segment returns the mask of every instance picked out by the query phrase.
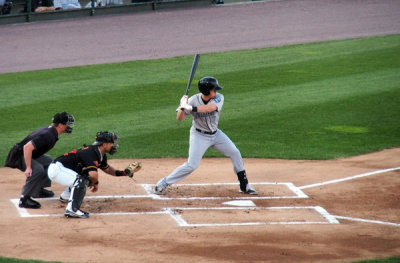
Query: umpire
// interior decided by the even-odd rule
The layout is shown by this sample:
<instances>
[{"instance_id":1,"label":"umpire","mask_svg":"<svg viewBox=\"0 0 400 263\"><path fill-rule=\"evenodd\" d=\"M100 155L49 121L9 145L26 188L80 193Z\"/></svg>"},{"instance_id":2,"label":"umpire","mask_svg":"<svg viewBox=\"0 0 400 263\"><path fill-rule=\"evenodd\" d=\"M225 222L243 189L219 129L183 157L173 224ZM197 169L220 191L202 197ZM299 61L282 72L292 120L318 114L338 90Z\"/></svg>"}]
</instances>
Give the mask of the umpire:
<instances>
[{"instance_id":1,"label":"umpire","mask_svg":"<svg viewBox=\"0 0 400 263\"><path fill-rule=\"evenodd\" d=\"M47 168L53 160L50 156L45 154L53 148L57 141L59 136L64 133L71 133L74 125L74 119L73 115L64 112L53 115L51 126L43 127L33 132L20 142L14 145L14 146L10 151L6 160L5 167L17 168L25 173L26 178L26 182L22 189L21 195L19 203L19 207L24 208L30 208L37 209L41 207L40 203L32 199L32 197L39 198L55 196L53 192L44 188L52 185L46 173Z\"/></svg>"}]
</instances>

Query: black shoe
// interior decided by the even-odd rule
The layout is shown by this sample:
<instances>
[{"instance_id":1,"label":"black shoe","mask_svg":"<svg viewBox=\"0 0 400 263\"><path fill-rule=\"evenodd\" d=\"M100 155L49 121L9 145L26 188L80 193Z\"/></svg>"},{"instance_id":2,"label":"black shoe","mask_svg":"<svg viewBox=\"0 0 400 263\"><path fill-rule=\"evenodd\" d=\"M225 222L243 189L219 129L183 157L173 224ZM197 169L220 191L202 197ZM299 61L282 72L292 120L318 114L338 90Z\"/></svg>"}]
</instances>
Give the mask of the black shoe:
<instances>
[{"instance_id":1,"label":"black shoe","mask_svg":"<svg viewBox=\"0 0 400 263\"><path fill-rule=\"evenodd\" d=\"M30 198L32 197L28 197L26 198L21 198L19 203L19 207L21 208L25 208L38 209L41 207L41 204L38 202L32 199Z\"/></svg>"},{"instance_id":2,"label":"black shoe","mask_svg":"<svg viewBox=\"0 0 400 263\"><path fill-rule=\"evenodd\" d=\"M39 194L39 198L49 198L54 196L54 192L50 190L48 190L44 188L42 188Z\"/></svg>"}]
</instances>

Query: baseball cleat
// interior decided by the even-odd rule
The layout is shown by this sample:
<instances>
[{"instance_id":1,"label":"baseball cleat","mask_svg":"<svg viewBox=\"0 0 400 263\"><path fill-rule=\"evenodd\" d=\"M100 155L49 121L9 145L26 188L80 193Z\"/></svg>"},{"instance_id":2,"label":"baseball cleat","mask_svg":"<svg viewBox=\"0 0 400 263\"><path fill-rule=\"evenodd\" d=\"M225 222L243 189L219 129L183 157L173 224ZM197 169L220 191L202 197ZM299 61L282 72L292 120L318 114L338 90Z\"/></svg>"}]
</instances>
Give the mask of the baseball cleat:
<instances>
[{"instance_id":1,"label":"baseball cleat","mask_svg":"<svg viewBox=\"0 0 400 263\"><path fill-rule=\"evenodd\" d=\"M158 186L155 186L154 190L153 191L154 194L160 195L164 195L165 193L165 187L164 189Z\"/></svg>"},{"instance_id":2,"label":"baseball cleat","mask_svg":"<svg viewBox=\"0 0 400 263\"><path fill-rule=\"evenodd\" d=\"M65 211L65 217L80 218L87 218L89 217L89 213L81 210L78 210L74 212L74 211L67 209Z\"/></svg>"},{"instance_id":3,"label":"baseball cleat","mask_svg":"<svg viewBox=\"0 0 400 263\"><path fill-rule=\"evenodd\" d=\"M242 193L253 195L258 195L258 192L254 189L252 188L250 184L248 184L246 185L246 189L245 191L241 191L243 190L239 188L240 189L239 192Z\"/></svg>"}]
</instances>

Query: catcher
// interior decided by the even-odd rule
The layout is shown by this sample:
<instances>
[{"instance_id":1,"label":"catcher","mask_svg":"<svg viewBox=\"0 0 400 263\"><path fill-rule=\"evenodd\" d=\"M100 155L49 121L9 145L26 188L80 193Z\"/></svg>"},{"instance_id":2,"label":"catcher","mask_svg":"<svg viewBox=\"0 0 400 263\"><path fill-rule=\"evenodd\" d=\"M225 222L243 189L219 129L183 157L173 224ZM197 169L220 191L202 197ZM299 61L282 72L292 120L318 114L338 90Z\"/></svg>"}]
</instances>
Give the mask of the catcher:
<instances>
[{"instance_id":1,"label":"catcher","mask_svg":"<svg viewBox=\"0 0 400 263\"><path fill-rule=\"evenodd\" d=\"M106 131L96 133L96 141L90 146L85 146L81 148L65 154L55 159L48 167L48 175L51 180L67 187L60 197L60 201L64 202L68 202L65 212L65 217L88 218L90 213L80 210L80 208L88 187L94 192L98 191L99 183L98 168L113 176L128 176L133 178L135 172L141 170L141 164L138 162L131 163L125 170L117 170L107 163L107 152L111 155L115 154L118 148L118 136L114 133Z\"/></svg>"}]
</instances>

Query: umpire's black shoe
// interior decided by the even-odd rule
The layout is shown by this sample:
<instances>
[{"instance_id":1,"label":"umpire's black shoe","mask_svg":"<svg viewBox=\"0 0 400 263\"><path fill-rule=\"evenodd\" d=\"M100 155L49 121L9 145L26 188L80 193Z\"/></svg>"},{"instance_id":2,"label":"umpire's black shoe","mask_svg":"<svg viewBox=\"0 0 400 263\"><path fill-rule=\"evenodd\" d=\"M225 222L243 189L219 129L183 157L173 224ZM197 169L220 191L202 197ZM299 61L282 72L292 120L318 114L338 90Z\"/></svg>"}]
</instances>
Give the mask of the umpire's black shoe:
<instances>
[{"instance_id":1,"label":"umpire's black shoe","mask_svg":"<svg viewBox=\"0 0 400 263\"><path fill-rule=\"evenodd\" d=\"M41 206L42 205L38 202L34 200L30 197L24 197L20 199L19 203L19 207L22 208L39 209Z\"/></svg>"},{"instance_id":2,"label":"umpire's black shoe","mask_svg":"<svg viewBox=\"0 0 400 263\"><path fill-rule=\"evenodd\" d=\"M39 194L39 198L49 198L54 196L54 192L50 190L48 190L44 188L42 188Z\"/></svg>"}]
</instances>

